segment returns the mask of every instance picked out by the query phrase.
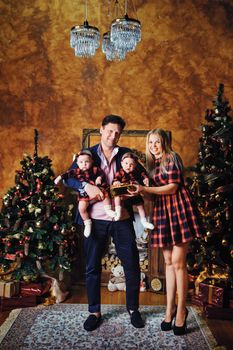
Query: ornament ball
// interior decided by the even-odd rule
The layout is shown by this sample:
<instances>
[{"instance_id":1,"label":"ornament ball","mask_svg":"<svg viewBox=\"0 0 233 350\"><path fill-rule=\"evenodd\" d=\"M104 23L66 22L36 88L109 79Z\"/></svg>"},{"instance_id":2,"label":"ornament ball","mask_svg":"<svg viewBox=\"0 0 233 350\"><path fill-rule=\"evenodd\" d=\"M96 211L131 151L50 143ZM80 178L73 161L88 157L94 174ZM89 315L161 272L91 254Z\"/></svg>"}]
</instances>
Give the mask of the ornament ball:
<instances>
[{"instance_id":1,"label":"ornament ball","mask_svg":"<svg viewBox=\"0 0 233 350\"><path fill-rule=\"evenodd\" d=\"M36 226L37 228L41 228L42 226L42 221L40 220L38 221L36 221Z\"/></svg>"}]
</instances>

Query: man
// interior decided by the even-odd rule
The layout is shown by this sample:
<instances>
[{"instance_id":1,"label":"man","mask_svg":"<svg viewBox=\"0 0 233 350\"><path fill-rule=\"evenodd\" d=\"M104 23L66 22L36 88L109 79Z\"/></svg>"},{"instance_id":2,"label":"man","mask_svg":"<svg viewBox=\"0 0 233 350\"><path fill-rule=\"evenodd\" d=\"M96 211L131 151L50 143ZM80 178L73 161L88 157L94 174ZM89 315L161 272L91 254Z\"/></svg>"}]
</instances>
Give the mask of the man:
<instances>
[{"instance_id":1,"label":"man","mask_svg":"<svg viewBox=\"0 0 233 350\"><path fill-rule=\"evenodd\" d=\"M84 323L84 329L88 331L93 331L101 324L101 259L110 234L111 235L116 248L117 255L121 261L124 268L126 283L126 306L129 313L131 322L134 327L139 328L144 327L144 323L138 310L139 304L140 273L139 262L139 256L135 240L135 234L132 217L133 213L131 208L123 208L120 220L116 221L107 215L103 208L103 202L104 196L99 187L86 183L81 184L78 180L72 179L68 179L66 183L70 187L77 190L83 188L86 192L90 199L95 199L99 200L91 206L89 211L92 222L92 230L90 236L84 239L84 245L86 257L86 284L89 308L90 315ZM121 117L114 115L104 117L100 131L101 136L100 143L90 148L94 161L94 165L101 167L105 174L109 185L111 184L115 174L121 168L121 158L123 154L130 151L130 149L117 146L117 143L125 126L125 122ZM77 165L73 162L72 167Z\"/></svg>"}]
</instances>

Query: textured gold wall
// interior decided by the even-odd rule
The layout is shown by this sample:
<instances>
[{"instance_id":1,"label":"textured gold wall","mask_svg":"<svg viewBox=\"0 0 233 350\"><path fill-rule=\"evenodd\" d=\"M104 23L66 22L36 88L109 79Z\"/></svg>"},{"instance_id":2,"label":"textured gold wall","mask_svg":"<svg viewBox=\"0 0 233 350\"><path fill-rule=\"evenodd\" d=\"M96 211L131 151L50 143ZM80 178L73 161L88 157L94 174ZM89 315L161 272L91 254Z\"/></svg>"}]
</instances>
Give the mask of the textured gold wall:
<instances>
[{"instance_id":1,"label":"textured gold wall","mask_svg":"<svg viewBox=\"0 0 233 350\"><path fill-rule=\"evenodd\" d=\"M23 152L33 153L33 131L36 127L39 132L39 154L49 156L52 160L56 173L63 171L69 166L73 154L81 147L82 128L98 128L103 116L110 113L122 115L126 120L128 129L150 129L158 126L172 131L174 149L180 153L186 166L195 163L200 133L199 126L204 120L205 109L212 106L212 100L215 95L220 82L224 83L227 97L233 105L233 0L135 0L138 18L142 23L142 40L134 53L130 53L124 62L107 62L100 48L95 57L88 59L76 58L69 46L69 29L76 24L82 24L84 17L84 1L58 0L50 1L40 0L0 1L1 24L0 33L1 48L0 53L0 148L1 152L0 167L0 193L1 197L14 183L14 174L19 165ZM108 28L107 1L89 0L89 24L98 26L103 34ZM135 17L129 0L129 15Z\"/></svg>"}]
</instances>

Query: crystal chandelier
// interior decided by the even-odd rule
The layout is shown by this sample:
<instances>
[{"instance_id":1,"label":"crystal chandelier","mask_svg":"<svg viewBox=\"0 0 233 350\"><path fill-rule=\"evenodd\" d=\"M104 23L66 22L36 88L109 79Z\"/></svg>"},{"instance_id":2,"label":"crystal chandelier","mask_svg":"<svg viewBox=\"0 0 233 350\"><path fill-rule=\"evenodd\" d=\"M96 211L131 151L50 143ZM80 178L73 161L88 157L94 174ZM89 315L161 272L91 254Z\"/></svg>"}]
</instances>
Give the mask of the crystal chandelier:
<instances>
[{"instance_id":1,"label":"crystal chandelier","mask_svg":"<svg viewBox=\"0 0 233 350\"><path fill-rule=\"evenodd\" d=\"M99 48L100 44L100 34L98 28L89 25L87 19L87 0L85 2L85 4L86 20L85 20L83 25L78 25L71 28L70 37L70 45L72 49L73 47L75 54L75 56L82 57L87 57L94 56L97 49Z\"/></svg>"},{"instance_id":2,"label":"crystal chandelier","mask_svg":"<svg viewBox=\"0 0 233 350\"><path fill-rule=\"evenodd\" d=\"M118 60L120 61L125 59L126 53L123 49L119 49L117 50L114 45L110 40L110 32L106 32L108 33L103 34L102 43L102 50L105 55L106 55L106 59L110 61Z\"/></svg>"},{"instance_id":3,"label":"crystal chandelier","mask_svg":"<svg viewBox=\"0 0 233 350\"><path fill-rule=\"evenodd\" d=\"M114 46L117 51L121 50L125 51L125 53L129 52L134 51L138 42L140 42L141 38L141 24L139 20L131 18L128 17L127 12L127 0L125 0L125 16L122 18L116 18L116 19L112 21L110 35L110 39Z\"/></svg>"}]
</instances>

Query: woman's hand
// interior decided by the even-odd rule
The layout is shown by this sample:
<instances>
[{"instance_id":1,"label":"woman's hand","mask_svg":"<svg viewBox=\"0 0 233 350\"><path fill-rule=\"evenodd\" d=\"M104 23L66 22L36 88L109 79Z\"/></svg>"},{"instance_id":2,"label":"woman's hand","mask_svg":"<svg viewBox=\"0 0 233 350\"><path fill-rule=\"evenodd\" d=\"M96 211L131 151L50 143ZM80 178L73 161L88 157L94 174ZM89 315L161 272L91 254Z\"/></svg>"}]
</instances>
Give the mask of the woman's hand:
<instances>
[{"instance_id":1,"label":"woman's hand","mask_svg":"<svg viewBox=\"0 0 233 350\"><path fill-rule=\"evenodd\" d=\"M134 196L139 194L139 193L143 192L144 186L143 186L139 184L133 184L134 190L129 190L129 189L127 190L129 194Z\"/></svg>"},{"instance_id":2,"label":"woman's hand","mask_svg":"<svg viewBox=\"0 0 233 350\"><path fill-rule=\"evenodd\" d=\"M114 181L113 184L115 186L121 185L121 182L119 181Z\"/></svg>"}]
</instances>

